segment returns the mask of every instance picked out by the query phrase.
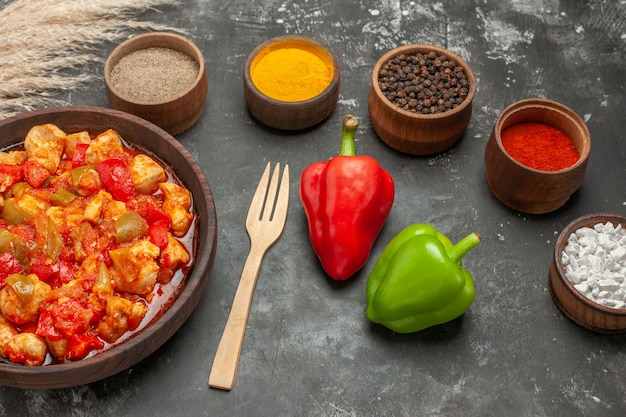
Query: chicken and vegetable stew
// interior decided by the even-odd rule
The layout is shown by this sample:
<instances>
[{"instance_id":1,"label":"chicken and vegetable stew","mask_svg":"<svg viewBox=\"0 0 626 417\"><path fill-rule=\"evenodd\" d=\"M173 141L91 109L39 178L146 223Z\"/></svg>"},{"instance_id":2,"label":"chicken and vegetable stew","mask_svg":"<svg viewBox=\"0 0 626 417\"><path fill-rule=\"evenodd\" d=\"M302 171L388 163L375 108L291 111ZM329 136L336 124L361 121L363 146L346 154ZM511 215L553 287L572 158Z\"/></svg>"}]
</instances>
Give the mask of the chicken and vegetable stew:
<instances>
[{"instance_id":1,"label":"chicken and vegetable stew","mask_svg":"<svg viewBox=\"0 0 626 417\"><path fill-rule=\"evenodd\" d=\"M67 134L54 124L33 126L21 145L0 153L0 357L11 362L31 366L78 360L98 353L124 341L160 315L180 290L193 261L195 219L191 193L177 180L172 171L156 158L128 145L116 131L110 130L93 135L86 131Z\"/></svg>"}]
</instances>

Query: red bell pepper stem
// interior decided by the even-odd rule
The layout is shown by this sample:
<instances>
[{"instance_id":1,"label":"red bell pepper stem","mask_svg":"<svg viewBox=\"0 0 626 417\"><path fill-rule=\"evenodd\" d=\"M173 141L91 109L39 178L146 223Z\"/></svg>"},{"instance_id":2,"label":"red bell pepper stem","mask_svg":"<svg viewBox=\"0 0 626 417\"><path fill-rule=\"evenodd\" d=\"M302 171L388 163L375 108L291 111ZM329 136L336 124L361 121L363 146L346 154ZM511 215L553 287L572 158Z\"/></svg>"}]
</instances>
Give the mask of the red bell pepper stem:
<instances>
[{"instance_id":1,"label":"red bell pepper stem","mask_svg":"<svg viewBox=\"0 0 626 417\"><path fill-rule=\"evenodd\" d=\"M342 138L340 150L340 155L345 156L355 156L356 154L354 139L358 126L358 121L355 116L350 115L346 115L343 120L342 125Z\"/></svg>"},{"instance_id":2,"label":"red bell pepper stem","mask_svg":"<svg viewBox=\"0 0 626 417\"><path fill-rule=\"evenodd\" d=\"M448 257L453 261L457 263L472 249L479 244L481 240L481 236L477 233L473 232L465 237L451 248L447 250Z\"/></svg>"}]
</instances>

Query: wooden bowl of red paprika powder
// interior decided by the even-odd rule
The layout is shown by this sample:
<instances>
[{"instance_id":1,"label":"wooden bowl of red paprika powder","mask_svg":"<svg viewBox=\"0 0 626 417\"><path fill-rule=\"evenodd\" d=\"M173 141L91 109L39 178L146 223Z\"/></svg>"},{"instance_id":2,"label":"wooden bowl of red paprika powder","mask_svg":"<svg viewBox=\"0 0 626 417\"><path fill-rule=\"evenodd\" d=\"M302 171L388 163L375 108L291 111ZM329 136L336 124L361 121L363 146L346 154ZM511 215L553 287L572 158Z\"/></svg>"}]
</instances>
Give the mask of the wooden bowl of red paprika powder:
<instances>
[{"instance_id":1,"label":"wooden bowl of red paprika powder","mask_svg":"<svg viewBox=\"0 0 626 417\"><path fill-rule=\"evenodd\" d=\"M325 46L315 40L305 36L295 35L287 35L271 39L257 46L248 57L244 69L244 96L247 107L252 116L267 126L283 130L299 130L311 127L325 120L334 110L339 97L340 77L340 67L333 53Z\"/></svg>"},{"instance_id":2,"label":"wooden bowl of red paprika powder","mask_svg":"<svg viewBox=\"0 0 626 417\"><path fill-rule=\"evenodd\" d=\"M440 153L452 147L462 136L470 120L472 112L472 103L476 90L476 79L469 65L461 57L446 49L431 45L413 44L398 47L387 52L378 60L373 69L371 77L371 87L368 98L369 112L373 128L381 140L391 147L404 153L416 155L430 155Z\"/></svg>"},{"instance_id":3,"label":"wooden bowl of red paprika powder","mask_svg":"<svg viewBox=\"0 0 626 417\"><path fill-rule=\"evenodd\" d=\"M107 98L110 106L114 109L133 114L151 122L173 135L178 135L193 126L201 118L208 89L208 81L203 54L192 41L178 34L163 32L152 32L135 36L123 42L112 51L105 62L104 77Z\"/></svg>"},{"instance_id":4,"label":"wooden bowl of red paprika powder","mask_svg":"<svg viewBox=\"0 0 626 417\"><path fill-rule=\"evenodd\" d=\"M486 146L484 153L487 183L494 196L505 205L515 210L530 214L543 214L557 210L565 204L571 196L582 185L591 148L590 134L586 125L574 111L564 105L549 99L533 98L519 101L509 106L501 113L496 122Z\"/></svg>"}]
</instances>

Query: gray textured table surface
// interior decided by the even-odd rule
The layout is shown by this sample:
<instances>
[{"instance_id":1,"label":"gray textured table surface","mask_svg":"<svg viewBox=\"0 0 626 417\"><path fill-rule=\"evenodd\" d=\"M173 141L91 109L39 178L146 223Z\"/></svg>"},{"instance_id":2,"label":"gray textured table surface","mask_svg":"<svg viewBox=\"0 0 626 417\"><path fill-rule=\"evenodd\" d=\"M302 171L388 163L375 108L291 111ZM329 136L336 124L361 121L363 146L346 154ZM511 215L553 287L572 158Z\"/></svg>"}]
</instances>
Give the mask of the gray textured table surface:
<instances>
[{"instance_id":1,"label":"gray textured table surface","mask_svg":"<svg viewBox=\"0 0 626 417\"><path fill-rule=\"evenodd\" d=\"M42 391L0 387L0 416L481 416L623 416L626 412L626 337L597 335L575 325L557 310L547 290L549 259L558 233L574 218L592 212L626 213L624 108L626 104L626 2L622 0L460 0L456 1L326 0L195 0L149 13L144 17L187 29L206 57L210 89L201 121L176 138L198 159L210 182L217 206L219 237L217 256L208 287L195 312L174 337L141 363L106 380L69 389ZM368 119L367 98L371 68L384 51L403 43L429 43L449 48L470 62L478 81L473 117L460 143L445 153L430 157L411 157L392 150L377 138ZM583 186L563 208L549 215L529 216L507 209L491 195L484 178L483 150L498 113L512 102L529 97L548 97L571 107L585 120L592 134L593 148ZM338 285L325 278L308 240L304 213L298 196L297 179L304 166L337 153L341 120L347 112L359 117L357 152L374 156L395 178L397 188L395 204L366 267L346 284ZM416 222L429 222L456 241L473 230L484 239L463 261L476 278L476 302L462 319L415 334L399 335L368 322L364 314L366 277L385 244L402 228ZM340 99L334 114L321 124L305 132L285 133L263 128L247 113L242 92L242 69L249 52L262 41L283 34L307 34L330 46L343 66ZM264 259L253 302L235 388L230 392L209 389L207 378L249 246L244 221L254 187L266 161L289 162L292 174L291 203L285 233ZM107 106L102 83L95 83L66 97L73 104ZM100 52L104 58L115 45L108 45Z\"/></svg>"}]
</instances>

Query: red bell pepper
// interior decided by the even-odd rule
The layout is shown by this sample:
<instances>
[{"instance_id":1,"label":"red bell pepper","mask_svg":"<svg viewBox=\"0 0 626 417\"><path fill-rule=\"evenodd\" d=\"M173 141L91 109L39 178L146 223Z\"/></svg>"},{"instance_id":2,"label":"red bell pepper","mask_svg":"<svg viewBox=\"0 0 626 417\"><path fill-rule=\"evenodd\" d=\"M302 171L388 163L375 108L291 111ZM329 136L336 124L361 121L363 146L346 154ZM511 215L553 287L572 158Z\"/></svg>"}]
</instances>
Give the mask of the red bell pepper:
<instances>
[{"instance_id":1,"label":"red bell pepper","mask_svg":"<svg viewBox=\"0 0 626 417\"><path fill-rule=\"evenodd\" d=\"M64 337L60 332L54 325L54 320L49 310L44 308L43 307L40 311L37 328L35 332L38 336L44 337L51 341L56 341L60 340Z\"/></svg>"},{"instance_id":2,"label":"red bell pepper","mask_svg":"<svg viewBox=\"0 0 626 417\"><path fill-rule=\"evenodd\" d=\"M84 165L85 164L85 160L86 152L89 146L89 144L83 143L79 143L75 145L75 147L74 154L72 160L72 168L76 168Z\"/></svg>"},{"instance_id":3,"label":"red bell pepper","mask_svg":"<svg viewBox=\"0 0 626 417\"><path fill-rule=\"evenodd\" d=\"M149 226L146 233L149 239L154 245L158 246L161 250L165 249L168 245L168 233L169 227L162 221L156 221Z\"/></svg>"},{"instance_id":4,"label":"red bell pepper","mask_svg":"<svg viewBox=\"0 0 626 417\"><path fill-rule=\"evenodd\" d=\"M10 164L0 163L0 192L3 192L7 190L14 184L22 180L23 176L21 166L17 165Z\"/></svg>"},{"instance_id":5,"label":"red bell pepper","mask_svg":"<svg viewBox=\"0 0 626 417\"><path fill-rule=\"evenodd\" d=\"M22 166L23 176L26 180L28 184L35 188L40 188L46 181L50 175L49 171L42 165L34 161L30 160L25 162Z\"/></svg>"},{"instance_id":6,"label":"red bell pepper","mask_svg":"<svg viewBox=\"0 0 626 417\"><path fill-rule=\"evenodd\" d=\"M119 158L112 158L102 161L96 165L96 169L100 177L105 188L117 199L124 202L129 200L134 194L134 186L128 164L123 160Z\"/></svg>"},{"instance_id":7,"label":"red bell pepper","mask_svg":"<svg viewBox=\"0 0 626 417\"><path fill-rule=\"evenodd\" d=\"M58 287L65 283L67 283L74 279L75 269L72 263L66 261L60 260L52 264L48 263L44 257L39 259L34 259L30 266L30 273L37 275L38 279L55 287Z\"/></svg>"},{"instance_id":8,"label":"red bell pepper","mask_svg":"<svg viewBox=\"0 0 626 417\"><path fill-rule=\"evenodd\" d=\"M155 223L161 223L169 229L172 224L171 216L156 207L150 203L145 203L140 211L138 210L139 214L143 216L149 226Z\"/></svg>"},{"instance_id":9,"label":"red bell pepper","mask_svg":"<svg viewBox=\"0 0 626 417\"><path fill-rule=\"evenodd\" d=\"M88 355L92 350L99 350L104 348L104 343L95 335L88 333L82 333L78 334L74 334L70 337L65 356L70 360L77 360L82 359Z\"/></svg>"},{"instance_id":10,"label":"red bell pepper","mask_svg":"<svg viewBox=\"0 0 626 417\"><path fill-rule=\"evenodd\" d=\"M24 268L20 262L9 252L5 252L0 255L0 289L4 288L6 277L12 274L24 274Z\"/></svg>"},{"instance_id":11,"label":"red bell pepper","mask_svg":"<svg viewBox=\"0 0 626 417\"><path fill-rule=\"evenodd\" d=\"M86 332L89 329L90 323L94 322L94 312L90 305L74 298L70 299L60 304L54 306L50 311L52 320L56 329L66 338L70 338L72 335Z\"/></svg>"},{"instance_id":12,"label":"red bell pepper","mask_svg":"<svg viewBox=\"0 0 626 417\"><path fill-rule=\"evenodd\" d=\"M393 178L375 159L369 156L356 156L354 138L358 125L357 118L347 114L342 125L342 140L340 154L327 161L316 162L304 169L300 181L300 195L308 222L310 239L314 250L327 274L335 280L347 280L364 266L368 259L373 245L391 209L395 193Z\"/></svg>"}]
</instances>

